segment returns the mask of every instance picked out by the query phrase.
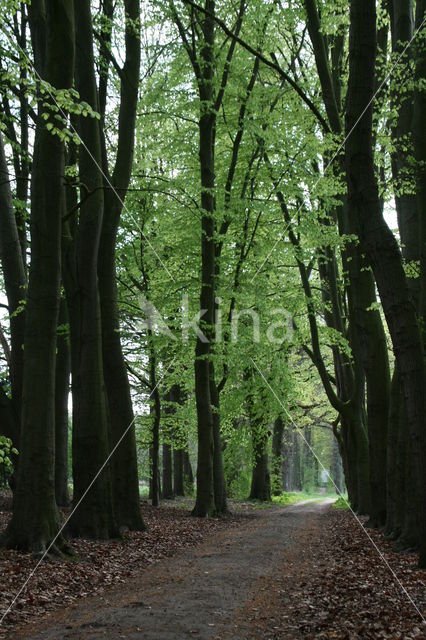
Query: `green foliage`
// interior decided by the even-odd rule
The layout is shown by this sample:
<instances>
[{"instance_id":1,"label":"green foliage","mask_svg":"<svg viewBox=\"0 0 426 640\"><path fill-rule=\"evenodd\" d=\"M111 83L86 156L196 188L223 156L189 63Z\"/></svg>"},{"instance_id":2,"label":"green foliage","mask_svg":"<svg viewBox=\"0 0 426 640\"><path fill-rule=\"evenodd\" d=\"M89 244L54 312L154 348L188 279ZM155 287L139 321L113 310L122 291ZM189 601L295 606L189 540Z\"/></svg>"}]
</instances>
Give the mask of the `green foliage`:
<instances>
[{"instance_id":1,"label":"green foliage","mask_svg":"<svg viewBox=\"0 0 426 640\"><path fill-rule=\"evenodd\" d=\"M273 503L283 506L290 506L302 502L306 500L312 500L312 495L306 492L285 492L278 496L273 496L272 499Z\"/></svg>"},{"instance_id":2,"label":"green foliage","mask_svg":"<svg viewBox=\"0 0 426 640\"><path fill-rule=\"evenodd\" d=\"M13 470L12 455L18 456L18 450L12 445L12 441L8 438L4 436L0 436L0 481L3 486L7 486L7 481L11 474Z\"/></svg>"},{"instance_id":3,"label":"green foliage","mask_svg":"<svg viewBox=\"0 0 426 640\"><path fill-rule=\"evenodd\" d=\"M349 510L350 506L347 497L340 497L333 503L333 507L337 509L344 510Z\"/></svg>"}]
</instances>

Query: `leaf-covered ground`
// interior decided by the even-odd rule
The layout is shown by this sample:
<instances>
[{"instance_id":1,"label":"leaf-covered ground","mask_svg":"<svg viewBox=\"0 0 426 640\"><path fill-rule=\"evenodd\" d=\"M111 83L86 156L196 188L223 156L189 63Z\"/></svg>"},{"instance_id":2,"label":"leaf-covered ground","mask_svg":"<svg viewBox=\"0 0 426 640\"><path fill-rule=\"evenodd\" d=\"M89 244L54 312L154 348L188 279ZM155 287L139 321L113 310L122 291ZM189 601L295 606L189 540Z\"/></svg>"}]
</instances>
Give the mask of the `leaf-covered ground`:
<instances>
[{"instance_id":1,"label":"leaf-covered ground","mask_svg":"<svg viewBox=\"0 0 426 640\"><path fill-rule=\"evenodd\" d=\"M371 541L350 512L330 508L320 517L319 526L305 531L301 546L282 560L278 571L263 581L256 595L239 613L233 629L223 637L272 640L296 639L385 640L426 639L426 623L421 616L426 617L426 571L419 571L416 566L417 558L415 554L393 553L391 545L379 531L367 529Z\"/></svg>"},{"instance_id":2,"label":"leaf-covered ground","mask_svg":"<svg viewBox=\"0 0 426 640\"><path fill-rule=\"evenodd\" d=\"M170 506L155 509L147 503L142 503L142 513L149 530L145 532L129 532L120 540L95 542L83 539L72 540L72 546L79 559L67 561L48 560L41 563L27 587L17 599L0 628L0 638L13 629L56 609L66 607L88 595L104 593L111 586L130 581L160 559L174 555L179 550L197 545L208 537L223 529L237 527L245 521L249 508L243 508L238 516L219 519L202 519L192 518L188 510ZM11 603L38 561L30 555L0 548L0 617ZM3 494L0 498L0 533L4 529L10 517L11 499Z\"/></svg>"},{"instance_id":3,"label":"leaf-covered ground","mask_svg":"<svg viewBox=\"0 0 426 640\"><path fill-rule=\"evenodd\" d=\"M5 621L4 634L11 638L24 623L36 621L40 624L22 631L19 637L67 638L98 637L99 632L110 637L133 637L134 630L143 630L145 638L192 637L223 640L287 640L310 639L373 640L402 640L426 638L426 626L416 608L426 615L426 572L417 570L415 554L395 554L380 532L368 530L374 545L350 513L319 504L258 510L244 504L239 516L218 520L191 519L188 510L166 505L157 510L145 504L142 510L150 531L130 534L123 540L102 543L80 540L73 543L79 557L78 562L44 562ZM35 564L30 556L2 550L0 554L1 609L5 609ZM3 525L10 514L3 510L1 516ZM61 609L46 620L45 613Z\"/></svg>"}]
</instances>

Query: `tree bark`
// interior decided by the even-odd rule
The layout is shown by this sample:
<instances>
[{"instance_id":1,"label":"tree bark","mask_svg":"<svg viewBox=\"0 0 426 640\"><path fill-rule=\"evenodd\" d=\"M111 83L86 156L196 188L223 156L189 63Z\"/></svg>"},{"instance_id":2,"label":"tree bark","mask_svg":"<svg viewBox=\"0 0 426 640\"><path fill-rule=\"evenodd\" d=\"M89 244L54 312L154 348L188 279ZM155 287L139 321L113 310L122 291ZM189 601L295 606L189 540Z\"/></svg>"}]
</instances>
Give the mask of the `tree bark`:
<instances>
[{"instance_id":1,"label":"tree bark","mask_svg":"<svg viewBox=\"0 0 426 640\"><path fill-rule=\"evenodd\" d=\"M184 486L188 488L192 491L194 484L194 475L188 450L183 450L183 464L184 482Z\"/></svg>"},{"instance_id":2,"label":"tree bark","mask_svg":"<svg viewBox=\"0 0 426 640\"><path fill-rule=\"evenodd\" d=\"M151 456L151 494L152 506L158 506L159 504L161 489L159 463L159 435L161 415L161 406L160 393L158 387L156 372L156 361L152 344L152 332L149 328L148 332L149 334L148 338L150 343L150 384L152 391L151 396L152 398L150 412L152 416L152 443L150 448Z\"/></svg>"},{"instance_id":3,"label":"tree bark","mask_svg":"<svg viewBox=\"0 0 426 640\"><path fill-rule=\"evenodd\" d=\"M184 473L184 449L175 449L173 453L174 467L174 494L177 496L185 496Z\"/></svg>"},{"instance_id":4,"label":"tree bark","mask_svg":"<svg viewBox=\"0 0 426 640\"><path fill-rule=\"evenodd\" d=\"M297 431L293 431L292 446L293 453L292 454L292 477L291 490L300 491L303 489L301 467L301 451L300 438Z\"/></svg>"},{"instance_id":5,"label":"tree bark","mask_svg":"<svg viewBox=\"0 0 426 640\"><path fill-rule=\"evenodd\" d=\"M98 265L99 288L102 324L102 344L103 370L108 403L111 449L120 441L111 462L114 512L120 527L132 530L140 530L144 528L140 509L136 444L134 416L127 372L121 344L115 258L117 234L125 196L129 185L133 161L135 121L138 95L140 60L140 38L137 27L140 15L140 0L124 0L125 22L125 62L121 74L117 153L113 175L109 177L104 198L104 213L100 243ZM111 185L117 189L118 196L111 190ZM104 166L106 171L106 161L104 157Z\"/></svg>"},{"instance_id":6,"label":"tree bark","mask_svg":"<svg viewBox=\"0 0 426 640\"><path fill-rule=\"evenodd\" d=\"M173 404L173 387L164 395L164 414L166 418L162 430L163 435L162 458L162 476L163 498L170 499L174 497L173 484L173 467L172 460L173 460L171 443L173 430L170 421L175 412L175 408Z\"/></svg>"},{"instance_id":7,"label":"tree bark","mask_svg":"<svg viewBox=\"0 0 426 640\"><path fill-rule=\"evenodd\" d=\"M55 498L55 370L57 324L60 296L61 244L61 217L63 210L64 145L57 136L52 135L46 128L46 123L56 124L52 114L40 103L36 130L31 189L31 242L32 254L28 290L24 361L21 446L17 489L15 495L13 515L3 537L3 544L10 547L42 553L52 544L59 530L60 520ZM45 2L34 0L30 10L39 17L44 37L36 42L35 56L38 73L56 89L72 87L74 60L74 30L73 3L68 0L49 0ZM53 545L55 549L63 548L63 542L60 536ZM43 95L43 102L51 102L51 98ZM48 114L47 122L42 118L42 114Z\"/></svg>"},{"instance_id":8,"label":"tree bark","mask_svg":"<svg viewBox=\"0 0 426 640\"><path fill-rule=\"evenodd\" d=\"M385 533L393 539L397 539L401 534L403 526L403 514L400 508L402 503L405 490L405 448L401 438L404 427L402 416L401 388L397 368L395 368L392 380L390 410L388 428L387 451L388 466L387 469L387 513L385 529Z\"/></svg>"},{"instance_id":9,"label":"tree bark","mask_svg":"<svg viewBox=\"0 0 426 640\"><path fill-rule=\"evenodd\" d=\"M72 346L73 432L72 454L73 460L74 505L79 505L69 523L69 529L75 535L97 538L107 538L118 535L118 527L113 511L110 465L104 466L109 454L107 411L103 372L101 323L97 273L98 252L104 208L103 183L100 169L102 162L99 121L95 118L79 116L79 132L83 143L79 150L79 176L82 188L89 196L81 202L76 241L76 258L74 290L71 294L70 325ZM76 33L76 86L82 100L86 102L97 112L98 106L94 67L91 9L90 0L82 0L75 9Z\"/></svg>"},{"instance_id":10,"label":"tree bark","mask_svg":"<svg viewBox=\"0 0 426 640\"><path fill-rule=\"evenodd\" d=\"M332 453L331 476L335 485L335 489L337 494L341 494L343 491L343 473L342 460L340 452L338 440L334 436L333 440Z\"/></svg>"},{"instance_id":11,"label":"tree bark","mask_svg":"<svg viewBox=\"0 0 426 640\"><path fill-rule=\"evenodd\" d=\"M350 285L354 309L353 317L360 344L359 353L366 380L367 410L367 424L369 455L369 470L371 503L369 511L370 525L378 527L384 526L386 521L386 501L387 435L390 399L390 376L386 337L381 319L379 309L371 308L376 302L375 283L373 275L367 263L362 257L358 246L349 250L350 258ZM356 233L354 226L351 232Z\"/></svg>"},{"instance_id":12,"label":"tree bark","mask_svg":"<svg viewBox=\"0 0 426 640\"><path fill-rule=\"evenodd\" d=\"M268 456L267 449L267 439L262 439L254 446L254 459L252 473L251 489L249 499L254 499L262 501L271 501L271 487Z\"/></svg>"},{"instance_id":13,"label":"tree bark","mask_svg":"<svg viewBox=\"0 0 426 640\"><path fill-rule=\"evenodd\" d=\"M349 311L352 327L357 333L357 345L355 357L359 356L365 374L367 387L367 424L369 452L370 499L362 501L369 514L371 523L380 526L384 524L386 516L386 439L390 392L390 374L385 335L380 315L377 309L372 308L376 302L374 279L358 246L353 243L343 250L344 267L349 276ZM340 76L341 68L331 70L324 36L322 32L316 0L305 0L308 30L313 45L317 69L321 85L323 100L332 131L338 136L342 133L340 88L341 80ZM351 235L357 233L353 218L343 198L338 214L340 232ZM344 170L344 161L338 161L339 169ZM365 399L357 397L363 403Z\"/></svg>"},{"instance_id":14,"label":"tree bark","mask_svg":"<svg viewBox=\"0 0 426 640\"><path fill-rule=\"evenodd\" d=\"M201 278L200 311L203 315L200 321L200 328L203 333L197 336L195 356L195 391L197 410L198 450L197 479L197 490L196 503L193 510L193 515L201 517L212 516L215 512L213 471L214 457L214 423L210 387L210 356L213 333L215 302L215 226L214 222L215 206L215 155L214 66L215 24L214 20L215 0L206 0L205 7L207 12L202 23L203 40L200 55L200 67L199 90L201 105L199 124L199 146L201 177Z\"/></svg>"},{"instance_id":15,"label":"tree bark","mask_svg":"<svg viewBox=\"0 0 426 640\"><path fill-rule=\"evenodd\" d=\"M264 501L271 501L271 483L269 467L268 450L269 431L263 424L260 416L255 415L252 396L248 399L251 431L252 447L252 473L251 488L249 498Z\"/></svg>"},{"instance_id":16,"label":"tree bark","mask_svg":"<svg viewBox=\"0 0 426 640\"><path fill-rule=\"evenodd\" d=\"M69 423L68 404L70 385L71 361L68 334L63 332L64 328L68 322L68 316L66 306L66 300L61 297L58 321L58 325L62 331L57 337L56 371L55 392L55 490L56 502L58 506L64 507L68 506L70 501L68 487L68 435Z\"/></svg>"},{"instance_id":17,"label":"tree bark","mask_svg":"<svg viewBox=\"0 0 426 640\"><path fill-rule=\"evenodd\" d=\"M167 443L163 443L162 450L162 493L163 499L170 499L174 498L173 486L172 479L173 475L172 464L172 454L171 445Z\"/></svg>"},{"instance_id":18,"label":"tree bark","mask_svg":"<svg viewBox=\"0 0 426 640\"><path fill-rule=\"evenodd\" d=\"M412 460L415 476L413 490L419 497L421 509L420 565L426 565L426 507L425 503L426 477L424 390L425 382L422 342L415 310L405 275L401 256L395 238L383 219L376 180L372 144L372 98L374 90L376 42L376 8L374 0L351 0L349 74L346 123L347 138L345 151L347 174L349 211L358 225L361 250L365 252L373 270L391 336L404 395L411 444Z\"/></svg>"},{"instance_id":19,"label":"tree bark","mask_svg":"<svg viewBox=\"0 0 426 640\"><path fill-rule=\"evenodd\" d=\"M228 510L226 488L224 473L222 449L223 448L220 430L220 397L215 380L214 364L210 362L210 393L213 415L213 429L214 451L213 465L214 493L215 509L217 514L226 514Z\"/></svg>"},{"instance_id":20,"label":"tree bark","mask_svg":"<svg viewBox=\"0 0 426 640\"><path fill-rule=\"evenodd\" d=\"M12 439L15 447L19 448L23 375L23 350L25 331L25 311L22 303L26 296L26 288L27 284L25 267L13 205L12 195L10 187L10 178L4 150L3 138L0 132L0 259L8 304L8 309L10 320L11 350L10 359L10 377L12 397L11 406L11 415L14 421L7 427L12 430L4 434Z\"/></svg>"},{"instance_id":21,"label":"tree bark","mask_svg":"<svg viewBox=\"0 0 426 640\"><path fill-rule=\"evenodd\" d=\"M273 495L277 496L281 495L283 487L282 486L282 477L281 473L283 441L284 429L285 425L282 416L278 416L274 423L272 443L272 463L271 467L272 475L271 486Z\"/></svg>"},{"instance_id":22,"label":"tree bark","mask_svg":"<svg viewBox=\"0 0 426 640\"><path fill-rule=\"evenodd\" d=\"M395 203L403 257L409 263L415 263L420 260L419 218L416 195L411 188L407 188L412 172L412 167L409 159L410 153L406 151L412 137L414 96L412 91L408 91L406 94L393 96L394 107L398 110L395 126L391 129L392 139L395 150L392 156L392 172L394 184ZM392 47L394 54L401 55L403 49L412 39L414 30L413 7L412 0L390 0ZM420 278L409 278L408 282L415 304L419 305L420 291ZM404 63L405 72L409 74L409 59L404 58L399 62ZM410 56L411 49L407 49L406 56Z\"/></svg>"},{"instance_id":23,"label":"tree bark","mask_svg":"<svg viewBox=\"0 0 426 640\"><path fill-rule=\"evenodd\" d=\"M426 314L426 97L424 87L426 76L426 48L424 42L426 11L426 0L417 0L416 5L416 28L419 29L423 25L415 43L415 83L412 131L416 164L416 189L418 216L420 233L420 312L422 320L421 326L424 350L426 350L426 330L425 326Z\"/></svg>"}]
</instances>

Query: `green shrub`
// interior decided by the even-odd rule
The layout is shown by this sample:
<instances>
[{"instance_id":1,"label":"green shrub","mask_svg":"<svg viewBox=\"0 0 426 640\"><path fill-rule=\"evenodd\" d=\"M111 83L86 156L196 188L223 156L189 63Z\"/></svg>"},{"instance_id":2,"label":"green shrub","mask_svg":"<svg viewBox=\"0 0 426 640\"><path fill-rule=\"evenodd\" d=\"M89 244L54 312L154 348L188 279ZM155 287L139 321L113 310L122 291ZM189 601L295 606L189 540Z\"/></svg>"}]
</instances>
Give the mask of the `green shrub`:
<instances>
[{"instance_id":1,"label":"green shrub","mask_svg":"<svg viewBox=\"0 0 426 640\"><path fill-rule=\"evenodd\" d=\"M8 438L4 436L0 436L0 482L2 486L7 486L7 482L13 471L12 455L18 455L17 449L12 446L12 441Z\"/></svg>"}]
</instances>

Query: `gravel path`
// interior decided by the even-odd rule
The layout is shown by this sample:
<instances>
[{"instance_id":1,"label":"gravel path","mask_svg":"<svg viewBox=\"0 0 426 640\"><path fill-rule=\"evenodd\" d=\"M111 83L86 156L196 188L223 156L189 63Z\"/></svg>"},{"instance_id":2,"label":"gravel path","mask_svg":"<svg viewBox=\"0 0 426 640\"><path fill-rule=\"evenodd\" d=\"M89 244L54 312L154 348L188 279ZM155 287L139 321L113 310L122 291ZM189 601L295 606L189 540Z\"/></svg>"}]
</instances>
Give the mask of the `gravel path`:
<instances>
[{"instance_id":1,"label":"gravel path","mask_svg":"<svg viewBox=\"0 0 426 640\"><path fill-rule=\"evenodd\" d=\"M329 501L319 503L309 502L289 507L259 510L246 526L234 530L224 531L194 549L184 551L171 558L164 560L142 574L137 582L129 583L98 597L89 598L73 607L55 613L38 626L32 625L8 637L36 640L103 638L114 639L177 640L187 638L214 639L231 636L243 640L238 630L244 627L240 614L261 588L264 579L288 561L293 562L303 550L303 536L317 527L319 518Z\"/></svg>"}]
</instances>

